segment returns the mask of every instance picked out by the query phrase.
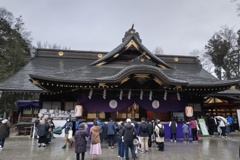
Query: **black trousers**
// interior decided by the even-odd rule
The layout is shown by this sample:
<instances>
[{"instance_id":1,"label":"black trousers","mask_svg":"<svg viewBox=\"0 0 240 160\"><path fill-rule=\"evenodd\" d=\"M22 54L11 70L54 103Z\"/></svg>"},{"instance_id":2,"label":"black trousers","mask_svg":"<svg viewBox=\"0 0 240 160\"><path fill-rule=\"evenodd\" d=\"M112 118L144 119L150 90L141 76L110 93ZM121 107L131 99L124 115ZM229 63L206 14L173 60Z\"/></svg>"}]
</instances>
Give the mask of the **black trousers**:
<instances>
[{"instance_id":1,"label":"black trousers","mask_svg":"<svg viewBox=\"0 0 240 160\"><path fill-rule=\"evenodd\" d=\"M5 139L0 139L0 145L3 149L4 145Z\"/></svg>"},{"instance_id":2,"label":"black trousers","mask_svg":"<svg viewBox=\"0 0 240 160\"><path fill-rule=\"evenodd\" d=\"M158 146L159 150L160 151L164 151L164 142L156 142Z\"/></svg>"},{"instance_id":3,"label":"black trousers","mask_svg":"<svg viewBox=\"0 0 240 160\"><path fill-rule=\"evenodd\" d=\"M80 153L76 153L76 160L80 160ZM85 152L83 152L81 153L82 157L81 155L81 160L84 160L85 154Z\"/></svg>"}]
</instances>

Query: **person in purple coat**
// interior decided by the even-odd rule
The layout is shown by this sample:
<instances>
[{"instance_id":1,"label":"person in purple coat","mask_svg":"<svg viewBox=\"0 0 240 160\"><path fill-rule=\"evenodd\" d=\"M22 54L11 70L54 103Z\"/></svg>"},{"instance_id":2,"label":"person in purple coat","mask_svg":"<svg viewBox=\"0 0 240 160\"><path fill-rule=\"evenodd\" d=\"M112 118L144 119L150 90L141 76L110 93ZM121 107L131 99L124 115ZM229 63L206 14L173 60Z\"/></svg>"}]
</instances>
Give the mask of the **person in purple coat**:
<instances>
[{"instance_id":1,"label":"person in purple coat","mask_svg":"<svg viewBox=\"0 0 240 160\"><path fill-rule=\"evenodd\" d=\"M80 160L80 153L81 155L81 160L84 160L86 150L87 146L87 140L86 140L89 134L88 133L86 129L85 130L85 126L82 122L78 127L78 129L76 133L75 134L75 146L76 160Z\"/></svg>"}]
</instances>

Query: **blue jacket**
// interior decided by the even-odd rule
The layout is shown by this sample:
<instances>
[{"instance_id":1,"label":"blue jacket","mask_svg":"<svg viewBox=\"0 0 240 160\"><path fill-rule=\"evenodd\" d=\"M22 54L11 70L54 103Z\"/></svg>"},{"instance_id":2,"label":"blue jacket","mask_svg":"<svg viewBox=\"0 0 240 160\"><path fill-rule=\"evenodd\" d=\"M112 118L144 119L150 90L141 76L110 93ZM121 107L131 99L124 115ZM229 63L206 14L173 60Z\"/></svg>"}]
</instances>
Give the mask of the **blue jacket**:
<instances>
[{"instance_id":1,"label":"blue jacket","mask_svg":"<svg viewBox=\"0 0 240 160\"><path fill-rule=\"evenodd\" d=\"M142 122L139 126L138 131L138 135L141 137L148 137L150 135L150 131L149 124L146 122ZM141 127L143 123L146 123L147 125L147 131L146 132L142 131L142 127Z\"/></svg>"},{"instance_id":2,"label":"blue jacket","mask_svg":"<svg viewBox=\"0 0 240 160\"><path fill-rule=\"evenodd\" d=\"M107 135L115 135L115 126L113 122L111 121L110 120L107 124L107 129L108 127L107 131Z\"/></svg>"},{"instance_id":3,"label":"blue jacket","mask_svg":"<svg viewBox=\"0 0 240 160\"><path fill-rule=\"evenodd\" d=\"M65 129L65 134L69 134L68 133L71 128L72 130L73 124L71 121L67 121L63 127L61 128L64 129Z\"/></svg>"}]
</instances>

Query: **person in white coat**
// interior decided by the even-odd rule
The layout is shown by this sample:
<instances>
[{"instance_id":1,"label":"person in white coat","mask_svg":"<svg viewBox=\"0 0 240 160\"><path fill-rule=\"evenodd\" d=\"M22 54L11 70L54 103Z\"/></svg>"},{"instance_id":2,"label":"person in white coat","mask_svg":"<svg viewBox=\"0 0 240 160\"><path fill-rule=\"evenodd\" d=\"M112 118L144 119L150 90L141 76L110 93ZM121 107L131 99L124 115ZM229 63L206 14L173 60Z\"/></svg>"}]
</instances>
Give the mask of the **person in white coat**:
<instances>
[{"instance_id":1,"label":"person in white coat","mask_svg":"<svg viewBox=\"0 0 240 160\"><path fill-rule=\"evenodd\" d=\"M160 123L160 120L157 120L156 123L154 131L155 131L156 139L156 144L158 145L159 151L164 151L164 137L160 137L159 132L160 128L163 128L164 130L164 126Z\"/></svg>"},{"instance_id":2,"label":"person in white coat","mask_svg":"<svg viewBox=\"0 0 240 160\"><path fill-rule=\"evenodd\" d=\"M225 123L221 118L219 122L219 127L220 127L222 131L221 136L222 134L222 138L226 138L227 137L226 134L226 124Z\"/></svg>"}]
</instances>

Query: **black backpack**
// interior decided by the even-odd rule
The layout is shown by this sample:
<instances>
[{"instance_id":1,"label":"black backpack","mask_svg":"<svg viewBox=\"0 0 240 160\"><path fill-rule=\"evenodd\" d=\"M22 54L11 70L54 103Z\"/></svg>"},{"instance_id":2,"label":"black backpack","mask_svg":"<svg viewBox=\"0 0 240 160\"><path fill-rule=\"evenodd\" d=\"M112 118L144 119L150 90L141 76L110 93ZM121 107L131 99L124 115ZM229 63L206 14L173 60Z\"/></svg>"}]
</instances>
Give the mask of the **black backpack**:
<instances>
[{"instance_id":1,"label":"black backpack","mask_svg":"<svg viewBox=\"0 0 240 160\"><path fill-rule=\"evenodd\" d=\"M165 135L165 131L163 127L164 126L160 127L157 125L157 126L159 129L159 135L160 137L164 137Z\"/></svg>"},{"instance_id":2,"label":"black backpack","mask_svg":"<svg viewBox=\"0 0 240 160\"><path fill-rule=\"evenodd\" d=\"M144 121L141 125L141 131L143 132L147 132L148 130L148 124L145 122Z\"/></svg>"}]
</instances>

